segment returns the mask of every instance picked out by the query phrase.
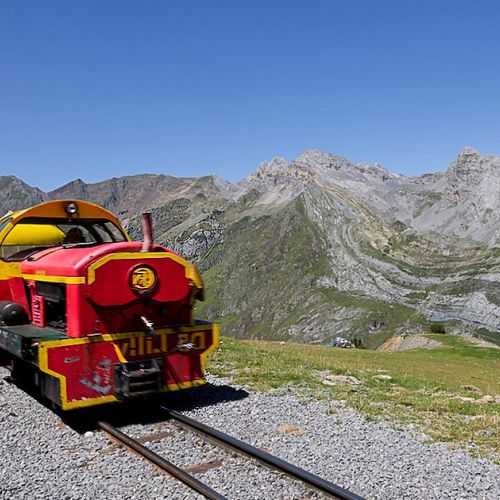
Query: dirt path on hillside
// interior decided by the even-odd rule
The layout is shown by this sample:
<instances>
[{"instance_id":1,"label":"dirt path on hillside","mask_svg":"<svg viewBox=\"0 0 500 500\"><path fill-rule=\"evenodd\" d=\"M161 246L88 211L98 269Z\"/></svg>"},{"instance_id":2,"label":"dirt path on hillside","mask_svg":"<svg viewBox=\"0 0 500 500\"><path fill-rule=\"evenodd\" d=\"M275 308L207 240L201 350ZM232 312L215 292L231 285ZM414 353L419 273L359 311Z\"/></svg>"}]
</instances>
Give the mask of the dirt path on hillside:
<instances>
[{"instance_id":1,"label":"dirt path on hillside","mask_svg":"<svg viewBox=\"0 0 500 500\"><path fill-rule=\"evenodd\" d=\"M496 349L500 349L500 346L491 342L481 339L475 337L471 337L463 336L462 339L472 344L482 347L492 348Z\"/></svg>"},{"instance_id":2,"label":"dirt path on hillside","mask_svg":"<svg viewBox=\"0 0 500 500\"><path fill-rule=\"evenodd\" d=\"M388 352L393 351L398 351L414 349L432 349L440 347L442 344L436 340L430 339L420 335L410 334L406 335L399 335L392 337L382 344L376 351L384 351Z\"/></svg>"}]
</instances>

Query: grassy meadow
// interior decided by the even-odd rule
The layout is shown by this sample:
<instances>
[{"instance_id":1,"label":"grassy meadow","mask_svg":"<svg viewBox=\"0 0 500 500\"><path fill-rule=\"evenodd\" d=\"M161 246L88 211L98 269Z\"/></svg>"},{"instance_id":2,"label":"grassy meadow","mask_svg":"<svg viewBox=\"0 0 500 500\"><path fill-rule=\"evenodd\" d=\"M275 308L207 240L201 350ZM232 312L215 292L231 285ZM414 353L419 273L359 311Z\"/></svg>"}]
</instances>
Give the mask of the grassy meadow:
<instances>
[{"instance_id":1,"label":"grassy meadow","mask_svg":"<svg viewBox=\"0 0 500 500\"><path fill-rule=\"evenodd\" d=\"M308 345L257 341L244 341L223 337L220 346L211 358L208 367L209 372L224 377L230 377L235 384L243 385L253 390L266 391L274 389L292 390L302 400L341 400L370 419L376 421L388 420L403 427L422 431L432 440L449 442L451 446L469 446L473 455L488 456L500 464L500 405L492 399L500 394L500 350L473 345L456 336L437 334L427 336L442 343L440 348L429 350L420 349L394 352L380 352L361 349L342 349ZM323 380L329 375L345 375L355 377L359 383L333 381L334 385L324 385ZM333 404L331 412L337 411Z\"/></svg>"}]
</instances>

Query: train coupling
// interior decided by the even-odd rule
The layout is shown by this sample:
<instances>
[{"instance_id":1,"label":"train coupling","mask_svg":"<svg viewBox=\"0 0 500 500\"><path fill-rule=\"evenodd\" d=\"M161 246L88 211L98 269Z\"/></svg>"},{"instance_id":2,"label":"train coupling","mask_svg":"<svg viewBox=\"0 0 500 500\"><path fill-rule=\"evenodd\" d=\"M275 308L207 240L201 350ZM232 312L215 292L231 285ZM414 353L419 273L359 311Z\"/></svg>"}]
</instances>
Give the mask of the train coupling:
<instances>
[{"instance_id":1,"label":"train coupling","mask_svg":"<svg viewBox=\"0 0 500 500\"><path fill-rule=\"evenodd\" d=\"M124 363L115 366L115 392L117 397L122 398L129 398L139 396L143 396L155 393L161 389L162 381L161 360L153 359L134 362Z\"/></svg>"}]
</instances>

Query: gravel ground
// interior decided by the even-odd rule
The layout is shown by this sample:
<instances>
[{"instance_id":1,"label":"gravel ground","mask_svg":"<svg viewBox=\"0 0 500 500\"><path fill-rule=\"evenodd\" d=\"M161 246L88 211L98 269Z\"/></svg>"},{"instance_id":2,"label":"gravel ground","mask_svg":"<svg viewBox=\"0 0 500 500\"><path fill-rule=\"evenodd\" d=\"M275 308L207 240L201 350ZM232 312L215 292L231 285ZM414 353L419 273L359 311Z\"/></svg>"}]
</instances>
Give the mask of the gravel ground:
<instances>
[{"instance_id":1,"label":"gravel ground","mask_svg":"<svg viewBox=\"0 0 500 500\"><path fill-rule=\"evenodd\" d=\"M360 415L336 402L302 404L291 394L281 391L267 394L247 393L224 384L223 380L211 379L211 384L190 392L167 395L166 404L210 425L272 453L367 498L394 499L429 499L440 498L500 499L500 468L489 461L472 459L465 451L448 451L445 444L424 444L423 438L387 425L367 422ZM138 498L198 498L188 488L164 475L147 463L111 443L100 433L90 431L72 417L65 420L8 381L8 372L0 367L0 431L1 439L0 498L103 499ZM214 468L197 474L198 478L229 498L242 499L290 499L317 498L300 485L203 442L200 438L180 430L172 423L146 406L138 407L118 406L91 410L104 414L102 418L120 426L123 431L134 436L163 432L172 433L163 439L146 443L150 448L183 468L210 462Z\"/></svg>"}]
</instances>

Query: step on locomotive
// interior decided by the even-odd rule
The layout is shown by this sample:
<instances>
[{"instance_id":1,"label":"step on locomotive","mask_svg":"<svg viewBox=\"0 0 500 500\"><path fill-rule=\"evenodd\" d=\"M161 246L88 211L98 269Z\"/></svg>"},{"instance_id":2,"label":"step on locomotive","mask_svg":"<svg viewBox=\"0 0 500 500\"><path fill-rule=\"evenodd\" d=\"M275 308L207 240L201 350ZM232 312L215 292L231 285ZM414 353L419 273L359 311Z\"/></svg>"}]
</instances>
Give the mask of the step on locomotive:
<instances>
[{"instance_id":1,"label":"step on locomotive","mask_svg":"<svg viewBox=\"0 0 500 500\"><path fill-rule=\"evenodd\" d=\"M45 202L31 208L7 214L0 219L0 353L11 369L13 378L28 379L36 384L42 396L64 410L151 396L163 392L193 387L204 383L206 356L217 347L219 325L193 318L195 300L204 300L203 282L195 266L167 248L153 243L149 214L142 214L144 242L133 242L116 216L102 207L83 201L65 200Z\"/></svg>"}]
</instances>

